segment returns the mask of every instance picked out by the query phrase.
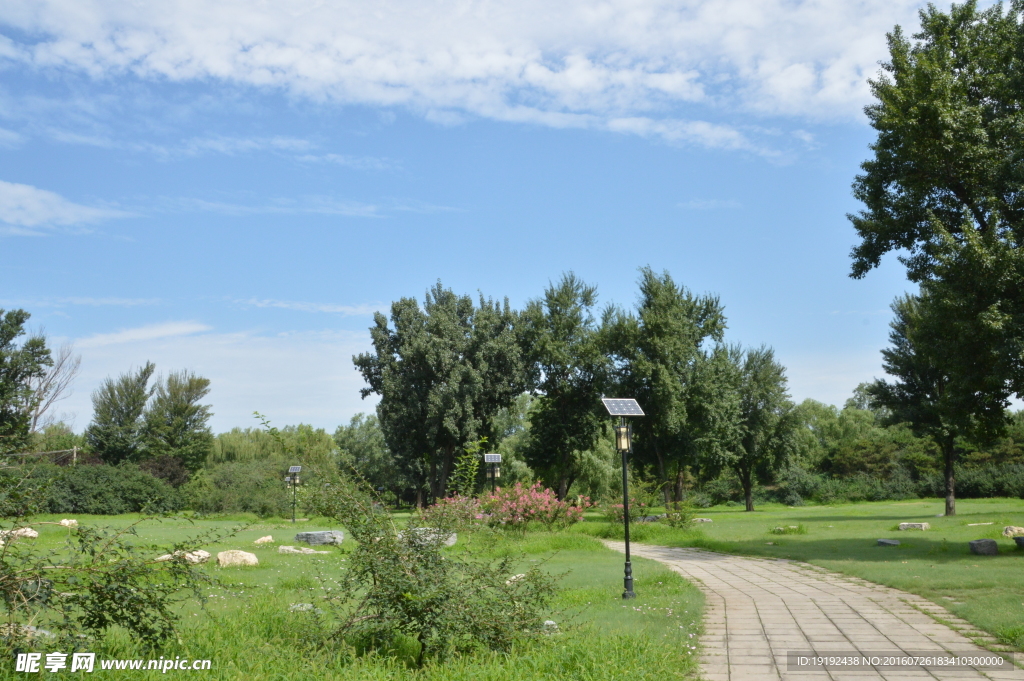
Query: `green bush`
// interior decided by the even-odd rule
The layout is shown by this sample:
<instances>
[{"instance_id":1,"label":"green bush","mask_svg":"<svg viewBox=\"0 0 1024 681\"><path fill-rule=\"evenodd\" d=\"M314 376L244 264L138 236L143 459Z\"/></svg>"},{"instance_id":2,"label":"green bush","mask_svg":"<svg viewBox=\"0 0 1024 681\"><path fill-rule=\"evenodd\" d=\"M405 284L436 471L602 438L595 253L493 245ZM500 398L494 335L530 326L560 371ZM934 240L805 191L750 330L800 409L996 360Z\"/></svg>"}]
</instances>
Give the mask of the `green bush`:
<instances>
[{"instance_id":1,"label":"green bush","mask_svg":"<svg viewBox=\"0 0 1024 681\"><path fill-rule=\"evenodd\" d=\"M70 467L40 466L33 472L32 477L48 484L45 494L47 509L50 513L112 515L146 510L157 513L177 510L181 505L180 497L174 488L131 464L123 464L118 466L100 465L82 465Z\"/></svg>"},{"instance_id":2,"label":"green bush","mask_svg":"<svg viewBox=\"0 0 1024 681\"><path fill-rule=\"evenodd\" d=\"M283 480L282 465L272 460L251 460L221 464L195 474L190 481L180 488L186 506L193 511L204 513L224 513L249 512L264 517L290 514L292 497Z\"/></svg>"}]
</instances>

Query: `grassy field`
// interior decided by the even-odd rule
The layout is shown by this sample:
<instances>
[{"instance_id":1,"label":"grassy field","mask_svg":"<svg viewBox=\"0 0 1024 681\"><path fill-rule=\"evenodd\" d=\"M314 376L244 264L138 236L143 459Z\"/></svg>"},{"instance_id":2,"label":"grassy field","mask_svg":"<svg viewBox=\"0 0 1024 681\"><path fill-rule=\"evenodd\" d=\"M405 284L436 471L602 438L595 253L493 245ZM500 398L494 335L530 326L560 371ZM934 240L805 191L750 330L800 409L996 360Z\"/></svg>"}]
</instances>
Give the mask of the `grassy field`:
<instances>
[{"instance_id":1,"label":"grassy field","mask_svg":"<svg viewBox=\"0 0 1024 681\"><path fill-rule=\"evenodd\" d=\"M942 500L922 500L797 507L766 505L749 514L740 508L718 507L700 511L699 516L711 518L714 522L697 525L695 531L682 531L652 523L633 525L633 541L672 546L696 546L739 554L796 559L920 595L946 607L950 611L1024 651L1024 551L1017 549L1013 540L1000 536L1004 525L1024 526L1024 501L1007 499L958 500L956 517L942 517ZM591 520L576 527L578 531L594 535L621 537L622 527ZM967 541L981 538L997 539L1000 555L992 557L972 555ZM929 522L929 531L897 531L899 522ZM900 539L900 547L878 547L875 541L880 538ZM773 534L773 528L783 528L792 534Z\"/></svg>"},{"instance_id":2,"label":"grassy field","mask_svg":"<svg viewBox=\"0 0 1024 681\"><path fill-rule=\"evenodd\" d=\"M344 647L329 640L330 625L314 612L292 611L293 604L315 604L344 567L348 543L326 555L278 555L277 546L291 544L296 530L337 529L316 520L293 525L289 522L257 521L206 550L242 549L258 555L259 567L222 569L211 564L206 569L224 585L210 590L207 606L184 605L180 640L153 654L142 650L125 636L116 634L94 650L98 659L176 657L213 660L211 671L201 673L207 679L390 679L526 681L536 679L680 679L693 678L703 599L697 589L655 562L636 561L642 574L636 585L641 597L628 603L622 602L622 557L580 533L535 533L485 544L481 538L463 537L452 551L474 547L492 556L512 552L526 565L537 563L561 577L561 591L549 617L559 623L560 633L507 654L473 655L416 670L393 658L372 655L353 660ZM139 542L167 545L206 530L229 531L240 524L239 519L185 521L178 519L148 521L139 527ZM66 528L40 525L39 547L59 546L67 537ZM94 678L167 678L159 672L97 671ZM80 523L122 527L136 519L131 516L79 518ZM14 671L13 661L0 665L0 678L32 678ZM252 541L269 533L276 543L256 548Z\"/></svg>"}]
</instances>

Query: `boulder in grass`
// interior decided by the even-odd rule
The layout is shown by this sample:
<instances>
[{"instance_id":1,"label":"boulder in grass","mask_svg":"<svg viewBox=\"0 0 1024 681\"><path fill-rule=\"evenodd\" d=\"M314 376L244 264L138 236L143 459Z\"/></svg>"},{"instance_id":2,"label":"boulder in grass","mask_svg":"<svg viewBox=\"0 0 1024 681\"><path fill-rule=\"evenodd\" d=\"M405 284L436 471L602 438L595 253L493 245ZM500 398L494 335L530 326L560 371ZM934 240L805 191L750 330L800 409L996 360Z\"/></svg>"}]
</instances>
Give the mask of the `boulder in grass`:
<instances>
[{"instance_id":1,"label":"boulder in grass","mask_svg":"<svg viewBox=\"0 0 1024 681\"><path fill-rule=\"evenodd\" d=\"M998 545L996 541L992 539L979 539L968 542L971 553L978 555L998 555Z\"/></svg>"},{"instance_id":2,"label":"boulder in grass","mask_svg":"<svg viewBox=\"0 0 1024 681\"><path fill-rule=\"evenodd\" d=\"M877 546L890 546L888 547L896 546L900 546L900 541L892 539L877 539Z\"/></svg>"},{"instance_id":3,"label":"boulder in grass","mask_svg":"<svg viewBox=\"0 0 1024 681\"><path fill-rule=\"evenodd\" d=\"M69 528L73 528L78 526L78 521L75 519L63 519L58 523L62 526Z\"/></svg>"},{"instance_id":4,"label":"boulder in grass","mask_svg":"<svg viewBox=\"0 0 1024 681\"><path fill-rule=\"evenodd\" d=\"M926 522L902 522L898 524L900 529L931 529L932 526Z\"/></svg>"},{"instance_id":5,"label":"boulder in grass","mask_svg":"<svg viewBox=\"0 0 1024 681\"><path fill-rule=\"evenodd\" d=\"M268 543L273 543L273 539L272 535L266 535L268 536L261 537L255 540L253 544L260 545Z\"/></svg>"},{"instance_id":6,"label":"boulder in grass","mask_svg":"<svg viewBox=\"0 0 1024 681\"><path fill-rule=\"evenodd\" d=\"M280 546L277 553L284 554L300 554L304 555L315 554L330 554L330 551L319 551L306 547Z\"/></svg>"},{"instance_id":7,"label":"boulder in grass","mask_svg":"<svg viewBox=\"0 0 1024 681\"><path fill-rule=\"evenodd\" d=\"M203 550L197 550L193 552L187 552L177 551L172 554L166 554L154 559L158 562L166 562L182 555L189 564L199 564L207 562L210 558L211 554Z\"/></svg>"},{"instance_id":8,"label":"boulder in grass","mask_svg":"<svg viewBox=\"0 0 1024 681\"><path fill-rule=\"evenodd\" d=\"M222 567L258 566L258 557L251 553L239 550L229 550L217 554L218 565Z\"/></svg>"},{"instance_id":9,"label":"boulder in grass","mask_svg":"<svg viewBox=\"0 0 1024 681\"><path fill-rule=\"evenodd\" d=\"M712 523L714 519L706 518L698 518L700 517L692 519L694 523Z\"/></svg>"},{"instance_id":10,"label":"boulder in grass","mask_svg":"<svg viewBox=\"0 0 1024 681\"><path fill-rule=\"evenodd\" d=\"M1003 537L1012 538L1020 536L1024 536L1024 527L1012 526L1005 526L1002 532Z\"/></svg>"},{"instance_id":11,"label":"boulder in grass","mask_svg":"<svg viewBox=\"0 0 1024 681\"><path fill-rule=\"evenodd\" d=\"M23 527L15 530L0 532L0 537L6 539L29 538L38 538L39 532L29 527Z\"/></svg>"},{"instance_id":12,"label":"boulder in grass","mask_svg":"<svg viewBox=\"0 0 1024 681\"><path fill-rule=\"evenodd\" d=\"M457 540L457 533L451 533L443 536L439 531L432 528L424 527L420 527L411 529L412 534L411 537L413 544L422 545L437 543L447 547L453 546ZM400 541L406 534L406 530L398 533L397 537Z\"/></svg>"},{"instance_id":13,"label":"boulder in grass","mask_svg":"<svg viewBox=\"0 0 1024 681\"><path fill-rule=\"evenodd\" d=\"M295 541L300 542L307 543L311 545L340 544L343 542L343 533L340 531L317 531L315 532L302 532L295 535Z\"/></svg>"},{"instance_id":14,"label":"boulder in grass","mask_svg":"<svg viewBox=\"0 0 1024 681\"><path fill-rule=\"evenodd\" d=\"M1015 536L1013 538L1018 548L1023 549L1024 549L1024 536Z\"/></svg>"}]
</instances>

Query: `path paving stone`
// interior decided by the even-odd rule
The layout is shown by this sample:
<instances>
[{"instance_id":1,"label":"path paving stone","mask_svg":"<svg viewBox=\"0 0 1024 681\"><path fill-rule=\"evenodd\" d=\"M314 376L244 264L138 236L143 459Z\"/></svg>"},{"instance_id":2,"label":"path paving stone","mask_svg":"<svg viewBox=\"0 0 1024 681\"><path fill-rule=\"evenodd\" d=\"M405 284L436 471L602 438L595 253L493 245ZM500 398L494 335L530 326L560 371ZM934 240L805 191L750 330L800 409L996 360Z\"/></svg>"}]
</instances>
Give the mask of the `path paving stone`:
<instances>
[{"instance_id":1,"label":"path paving stone","mask_svg":"<svg viewBox=\"0 0 1024 681\"><path fill-rule=\"evenodd\" d=\"M1024 670L1017 668L939 668L935 667L788 669L788 657L790 650L858 654L953 653L990 657L994 654L972 641L971 637L988 646L997 643L991 636L922 597L790 560L740 557L692 548L676 548L631 544L632 555L660 561L697 584L706 596L702 659L702 678L706 681L828 680L833 681L884 679L888 681L985 679L1024 681ZM624 552L624 543L607 541L606 546ZM950 625L936 621L936 616Z\"/></svg>"}]
</instances>

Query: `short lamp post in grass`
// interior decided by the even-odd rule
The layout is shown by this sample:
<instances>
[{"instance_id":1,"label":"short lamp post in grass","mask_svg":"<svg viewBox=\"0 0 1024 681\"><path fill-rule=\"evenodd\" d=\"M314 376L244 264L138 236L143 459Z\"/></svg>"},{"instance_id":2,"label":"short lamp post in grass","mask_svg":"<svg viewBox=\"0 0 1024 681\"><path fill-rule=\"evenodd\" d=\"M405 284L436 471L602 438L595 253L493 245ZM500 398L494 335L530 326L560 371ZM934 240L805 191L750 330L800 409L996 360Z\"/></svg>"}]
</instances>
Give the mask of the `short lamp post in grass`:
<instances>
[{"instance_id":1,"label":"short lamp post in grass","mask_svg":"<svg viewBox=\"0 0 1024 681\"><path fill-rule=\"evenodd\" d=\"M293 504L292 523L296 522L297 489L300 480L299 475L301 471L301 466L291 466L288 471L289 475L285 479L286 484L290 485L293 491Z\"/></svg>"},{"instance_id":2,"label":"short lamp post in grass","mask_svg":"<svg viewBox=\"0 0 1024 681\"><path fill-rule=\"evenodd\" d=\"M484 453L484 462L490 466L490 475L492 486L492 494L494 493L496 486L496 481L500 476L501 454L495 453Z\"/></svg>"},{"instance_id":3,"label":"short lamp post in grass","mask_svg":"<svg viewBox=\"0 0 1024 681\"><path fill-rule=\"evenodd\" d=\"M616 399L602 398L602 402L611 416L619 416L619 424L615 425L616 447L622 457L623 510L625 549L624 586L623 599L631 599L636 597L633 587L633 580L631 564L629 526L628 457L631 452L631 426L625 418L645 415L635 399Z\"/></svg>"}]
</instances>

